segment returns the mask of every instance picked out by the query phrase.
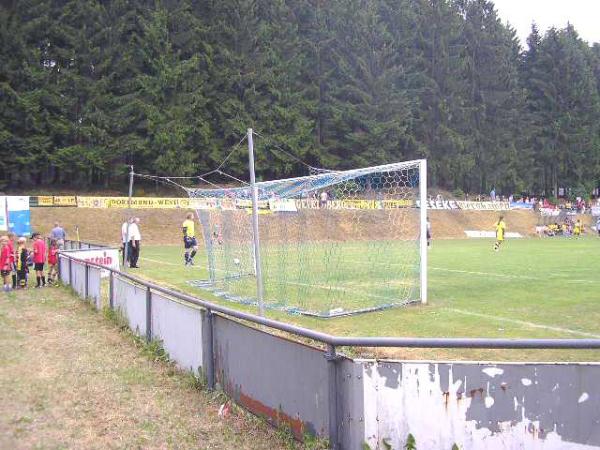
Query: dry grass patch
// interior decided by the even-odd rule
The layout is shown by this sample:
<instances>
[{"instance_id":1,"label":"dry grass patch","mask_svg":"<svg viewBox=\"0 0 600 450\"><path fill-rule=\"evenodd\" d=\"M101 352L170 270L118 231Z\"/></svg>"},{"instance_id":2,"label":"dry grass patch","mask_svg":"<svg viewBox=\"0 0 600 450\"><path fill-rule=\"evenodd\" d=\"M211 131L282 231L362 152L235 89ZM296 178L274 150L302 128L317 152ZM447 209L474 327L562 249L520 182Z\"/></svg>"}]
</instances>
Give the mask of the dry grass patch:
<instances>
[{"instance_id":1,"label":"dry grass patch","mask_svg":"<svg viewBox=\"0 0 600 450\"><path fill-rule=\"evenodd\" d=\"M0 448L133 448L270 449L295 447L289 436L271 428L261 421L238 409L227 419L219 418L217 412L223 395L198 390L188 376L177 371L168 363L153 361L131 337L63 289L59 288L21 292L0 296Z\"/></svg>"}]
</instances>

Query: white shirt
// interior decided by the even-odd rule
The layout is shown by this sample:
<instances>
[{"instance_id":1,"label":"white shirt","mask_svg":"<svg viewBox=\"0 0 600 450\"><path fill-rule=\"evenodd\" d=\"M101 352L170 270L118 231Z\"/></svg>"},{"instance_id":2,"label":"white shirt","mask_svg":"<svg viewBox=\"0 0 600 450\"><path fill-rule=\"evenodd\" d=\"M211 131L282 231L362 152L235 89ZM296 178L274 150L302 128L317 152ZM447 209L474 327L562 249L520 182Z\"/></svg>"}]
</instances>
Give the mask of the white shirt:
<instances>
[{"instance_id":1,"label":"white shirt","mask_svg":"<svg viewBox=\"0 0 600 450\"><path fill-rule=\"evenodd\" d=\"M127 229L128 223L126 222L125 221L122 225L121 231L122 237L122 241L124 244L127 240Z\"/></svg>"},{"instance_id":2,"label":"white shirt","mask_svg":"<svg viewBox=\"0 0 600 450\"><path fill-rule=\"evenodd\" d=\"M132 223L129 228L129 232L130 240L139 241L141 241L141 235L138 224L136 223Z\"/></svg>"}]
</instances>

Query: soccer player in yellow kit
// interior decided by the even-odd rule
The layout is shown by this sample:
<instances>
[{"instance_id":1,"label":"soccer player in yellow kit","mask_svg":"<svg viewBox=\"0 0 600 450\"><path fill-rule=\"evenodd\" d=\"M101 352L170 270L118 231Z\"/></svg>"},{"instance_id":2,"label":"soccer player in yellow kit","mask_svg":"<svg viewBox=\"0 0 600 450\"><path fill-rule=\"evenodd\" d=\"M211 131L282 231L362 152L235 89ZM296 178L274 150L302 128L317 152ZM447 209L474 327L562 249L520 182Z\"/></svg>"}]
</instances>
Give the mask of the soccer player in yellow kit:
<instances>
[{"instance_id":1,"label":"soccer player in yellow kit","mask_svg":"<svg viewBox=\"0 0 600 450\"><path fill-rule=\"evenodd\" d=\"M191 212L187 214L186 219L183 223L182 226L185 255L184 253L185 266L193 265L193 259L197 253L198 247L197 241L195 235L195 229L194 216Z\"/></svg>"},{"instance_id":2,"label":"soccer player in yellow kit","mask_svg":"<svg viewBox=\"0 0 600 450\"><path fill-rule=\"evenodd\" d=\"M498 252L501 245L504 240L505 236L506 225L503 219L505 219L501 215L498 221L495 225L496 233L496 242L494 245L494 251Z\"/></svg>"}]
</instances>

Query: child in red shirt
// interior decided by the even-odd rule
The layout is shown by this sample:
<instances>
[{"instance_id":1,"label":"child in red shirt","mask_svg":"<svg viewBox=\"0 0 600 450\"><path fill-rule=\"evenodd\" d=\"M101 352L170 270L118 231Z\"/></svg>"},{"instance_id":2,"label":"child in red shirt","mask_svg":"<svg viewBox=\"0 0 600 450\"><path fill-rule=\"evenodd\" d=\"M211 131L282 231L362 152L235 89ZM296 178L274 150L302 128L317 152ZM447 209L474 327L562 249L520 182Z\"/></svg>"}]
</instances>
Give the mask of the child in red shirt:
<instances>
[{"instance_id":1,"label":"child in red shirt","mask_svg":"<svg viewBox=\"0 0 600 450\"><path fill-rule=\"evenodd\" d=\"M14 241L16 236L13 232L8 232L8 244L11 256L11 265L12 285L12 289L16 289L17 280L16 273L15 265L16 261L16 253L14 245Z\"/></svg>"},{"instance_id":2,"label":"child in red shirt","mask_svg":"<svg viewBox=\"0 0 600 450\"><path fill-rule=\"evenodd\" d=\"M49 267L48 274L48 283L52 284L55 278L58 274L58 253L59 249L57 241L54 239L52 239L49 246L48 251L48 263Z\"/></svg>"},{"instance_id":3,"label":"child in red shirt","mask_svg":"<svg viewBox=\"0 0 600 450\"><path fill-rule=\"evenodd\" d=\"M8 293L11 289L10 277L12 269L11 268L12 259L11 257L10 248L8 244L9 240L7 236L2 236L0 239L0 274L3 280L3 290Z\"/></svg>"},{"instance_id":4,"label":"child in red shirt","mask_svg":"<svg viewBox=\"0 0 600 450\"><path fill-rule=\"evenodd\" d=\"M44 265L46 261L46 246L44 241L39 233L35 233L32 235L33 241L33 256L34 268L36 273L36 277L37 283L36 288L44 287L46 284L44 273Z\"/></svg>"}]
</instances>

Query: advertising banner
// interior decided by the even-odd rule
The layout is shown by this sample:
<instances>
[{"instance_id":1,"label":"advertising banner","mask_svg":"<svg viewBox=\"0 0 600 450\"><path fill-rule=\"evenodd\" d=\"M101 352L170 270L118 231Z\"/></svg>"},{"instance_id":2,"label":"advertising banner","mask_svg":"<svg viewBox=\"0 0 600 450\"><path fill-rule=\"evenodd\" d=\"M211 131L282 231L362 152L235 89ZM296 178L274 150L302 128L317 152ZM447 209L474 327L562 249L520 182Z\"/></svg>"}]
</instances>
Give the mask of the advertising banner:
<instances>
[{"instance_id":1,"label":"advertising banner","mask_svg":"<svg viewBox=\"0 0 600 450\"><path fill-rule=\"evenodd\" d=\"M455 201L459 209L467 210L488 211L502 211L510 209L509 203L500 201L496 202L490 202L464 201Z\"/></svg>"},{"instance_id":2,"label":"advertising banner","mask_svg":"<svg viewBox=\"0 0 600 450\"><path fill-rule=\"evenodd\" d=\"M5 196L0 196L0 231L8 231L8 221L7 217L6 198Z\"/></svg>"},{"instance_id":3,"label":"advertising banner","mask_svg":"<svg viewBox=\"0 0 600 450\"><path fill-rule=\"evenodd\" d=\"M180 208L187 209L191 208L189 198L165 198L143 197L133 197L131 200L131 208L138 209L171 209ZM129 201L128 197L95 197L77 196L77 206L84 208L129 208Z\"/></svg>"},{"instance_id":4,"label":"advertising banner","mask_svg":"<svg viewBox=\"0 0 600 450\"><path fill-rule=\"evenodd\" d=\"M6 196L6 208L8 212L8 228L18 236L31 236L30 213L29 205L30 201L29 196Z\"/></svg>"},{"instance_id":5,"label":"advertising banner","mask_svg":"<svg viewBox=\"0 0 600 450\"><path fill-rule=\"evenodd\" d=\"M274 212L297 212L296 202L292 199L278 199L276 200L269 200L269 209Z\"/></svg>"},{"instance_id":6,"label":"advertising banner","mask_svg":"<svg viewBox=\"0 0 600 450\"><path fill-rule=\"evenodd\" d=\"M533 203L521 202L514 202L510 203L510 208L513 209L534 209L534 205Z\"/></svg>"},{"instance_id":7,"label":"advertising banner","mask_svg":"<svg viewBox=\"0 0 600 450\"><path fill-rule=\"evenodd\" d=\"M99 249L88 249L72 251L66 251L65 253L76 258L111 268L111 269L120 270L120 263L119 250L116 248L103 248ZM110 272L106 270L101 270L101 277L108 277Z\"/></svg>"},{"instance_id":8,"label":"advertising banner","mask_svg":"<svg viewBox=\"0 0 600 450\"><path fill-rule=\"evenodd\" d=\"M557 217L559 216L561 211L559 209L555 208L540 208L539 210L541 215L545 217Z\"/></svg>"},{"instance_id":9,"label":"advertising banner","mask_svg":"<svg viewBox=\"0 0 600 450\"><path fill-rule=\"evenodd\" d=\"M594 206L591 208L591 212L594 217L599 217L600 215L600 206Z\"/></svg>"}]
</instances>

